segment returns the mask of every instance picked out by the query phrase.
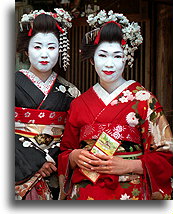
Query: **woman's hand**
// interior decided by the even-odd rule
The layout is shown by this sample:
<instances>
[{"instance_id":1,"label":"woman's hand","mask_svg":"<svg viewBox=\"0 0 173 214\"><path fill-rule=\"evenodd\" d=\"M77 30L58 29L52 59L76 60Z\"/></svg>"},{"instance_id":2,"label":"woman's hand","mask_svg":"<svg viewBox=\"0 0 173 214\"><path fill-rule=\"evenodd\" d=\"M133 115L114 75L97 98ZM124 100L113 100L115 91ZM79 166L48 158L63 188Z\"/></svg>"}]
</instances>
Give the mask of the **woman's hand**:
<instances>
[{"instance_id":1,"label":"woman's hand","mask_svg":"<svg viewBox=\"0 0 173 214\"><path fill-rule=\"evenodd\" d=\"M76 149L72 151L69 156L70 164L73 169L77 166L81 168L81 169L90 170L90 172L92 167L93 167L91 163L94 163L95 161L99 161L99 158L92 154L88 151L83 149Z\"/></svg>"},{"instance_id":2,"label":"woman's hand","mask_svg":"<svg viewBox=\"0 0 173 214\"><path fill-rule=\"evenodd\" d=\"M57 171L57 169L55 165L51 162L45 162L41 168L38 172L43 176L41 177L46 177L50 176L51 173Z\"/></svg>"},{"instance_id":3,"label":"woman's hand","mask_svg":"<svg viewBox=\"0 0 173 214\"><path fill-rule=\"evenodd\" d=\"M131 173L131 172L139 174L143 174L142 162L139 160L127 160L120 157L103 155L98 154L95 156L99 158L99 160L93 162L92 160L91 163L93 167L90 169L99 173L109 174L122 175L127 173Z\"/></svg>"}]
</instances>

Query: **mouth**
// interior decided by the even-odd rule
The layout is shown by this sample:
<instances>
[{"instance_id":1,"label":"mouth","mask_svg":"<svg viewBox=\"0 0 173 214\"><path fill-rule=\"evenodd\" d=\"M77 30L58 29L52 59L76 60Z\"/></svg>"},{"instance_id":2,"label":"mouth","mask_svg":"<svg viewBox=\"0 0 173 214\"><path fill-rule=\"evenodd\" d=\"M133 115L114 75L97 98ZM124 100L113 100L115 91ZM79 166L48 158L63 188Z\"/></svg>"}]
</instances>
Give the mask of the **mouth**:
<instances>
[{"instance_id":1,"label":"mouth","mask_svg":"<svg viewBox=\"0 0 173 214\"><path fill-rule=\"evenodd\" d=\"M50 62L46 61L41 61L40 62L42 65L46 65Z\"/></svg>"},{"instance_id":2,"label":"mouth","mask_svg":"<svg viewBox=\"0 0 173 214\"><path fill-rule=\"evenodd\" d=\"M105 73L107 75L111 75L115 72L113 71L103 71L103 73Z\"/></svg>"}]
</instances>

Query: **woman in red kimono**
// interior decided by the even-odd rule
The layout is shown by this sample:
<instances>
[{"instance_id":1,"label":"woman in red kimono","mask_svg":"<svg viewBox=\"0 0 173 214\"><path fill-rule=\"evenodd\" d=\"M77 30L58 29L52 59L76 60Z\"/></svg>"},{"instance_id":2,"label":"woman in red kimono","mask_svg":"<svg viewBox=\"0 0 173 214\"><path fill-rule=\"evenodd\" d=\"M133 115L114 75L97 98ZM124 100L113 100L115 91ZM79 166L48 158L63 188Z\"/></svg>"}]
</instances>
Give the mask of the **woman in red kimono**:
<instances>
[{"instance_id":1,"label":"woman in red kimono","mask_svg":"<svg viewBox=\"0 0 173 214\"><path fill-rule=\"evenodd\" d=\"M102 11L96 16L92 15L88 17L89 24L95 26L99 23L104 25L86 34L82 46L81 52L83 59L89 59L94 66L99 78L99 82L73 101L68 112L68 118L64 134L60 148L62 152L59 156L59 174L62 178L65 174L64 191L68 200L153 200L171 199L172 153L172 134L168 123L164 115L162 107L155 96L144 88L141 84L133 80L124 80L123 73L126 63L132 67L134 52L142 42L142 38L140 32L140 28L137 23L130 23L124 15L120 14L114 14L111 10L106 18L106 11Z\"/></svg>"},{"instance_id":2,"label":"woman in red kimono","mask_svg":"<svg viewBox=\"0 0 173 214\"><path fill-rule=\"evenodd\" d=\"M17 49L18 52L25 51L29 58L30 66L28 70L22 69L16 72L15 86L15 143L15 192L16 200L51 200L53 194L53 199L57 199L59 188L57 174L57 165L55 161L59 153L60 140L63 133L66 116L70 103L75 97L79 95L79 91L71 84L58 75L54 70L58 60L60 50L64 49L64 53L63 67L66 68L68 61L67 49L69 45L67 38L67 27L71 26L70 20L70 16L63 10L56 9L56 13L46 13L42 10L33 12L29 14L24 14L20 23L21 31L18 38ZM58 18L59 22L55 19Z\"/></svg>"}]
</instances>

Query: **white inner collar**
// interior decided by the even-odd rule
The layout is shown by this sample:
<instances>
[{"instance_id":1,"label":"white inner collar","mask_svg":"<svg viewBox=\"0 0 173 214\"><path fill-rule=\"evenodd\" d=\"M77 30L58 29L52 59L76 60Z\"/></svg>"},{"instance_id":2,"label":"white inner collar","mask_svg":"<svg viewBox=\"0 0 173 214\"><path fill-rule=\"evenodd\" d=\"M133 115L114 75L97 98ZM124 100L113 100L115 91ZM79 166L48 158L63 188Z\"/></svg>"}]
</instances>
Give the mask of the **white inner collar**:
<instances>
[{"instance_id":1,"label":"white inner collar","mask_svg":"<svg viewBox=\"0 0 173 214\"><path fill-rule=\"evenodd\" d=\"M93 89L101 100L103 101L106 106L126 88L131 85L131 84L135 82L134 80L130 80L123 83L123 84L116 89L110 94L98 83L96 83L93 87Z\"/></svg>"},{"instance_id":2,"label":"white inner collar","mask_svg":"<svg viewBox=\"0 0 173 214\"><path fill-rule=\"evenodd\" d=\"M39 77L38 78L35 74L28 70L23 70L25 69L19 71L21 72L27 76L46 96L48 94L51 87L54 82L55 78L56 80L57 74L54 72L52 72L52 73L46 81L44 83Z\"/></svg>"}]
</instances>

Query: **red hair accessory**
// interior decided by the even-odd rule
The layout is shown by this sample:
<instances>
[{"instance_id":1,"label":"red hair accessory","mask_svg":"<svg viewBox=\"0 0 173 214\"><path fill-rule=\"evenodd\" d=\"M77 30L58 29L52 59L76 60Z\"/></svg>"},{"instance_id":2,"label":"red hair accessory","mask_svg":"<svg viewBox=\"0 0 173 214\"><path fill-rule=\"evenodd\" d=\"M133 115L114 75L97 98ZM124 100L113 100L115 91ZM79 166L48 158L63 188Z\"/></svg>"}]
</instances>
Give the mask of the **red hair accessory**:
<instances>
[{"instance_id":1,"label":"red hair accessory","mask_svg":"<svg viewBox=\"0 0 173 214\"><path fill-rule=\"evenodd\" d=\"M126 42L123 38L121 41L121 45L125 45L126 43Z\"/></svg>"},{"instance_id":2,"label":"red hair accessory","mask_svg":"<svg viewBox=\"0 0 173 214\"><path fill-rule=\"evenodd\" d=\"M100 30L97 35L94 41L94 45L97 45L99 43L100 39L100 31L102 30Z\"/></svg>"},{"instance_id":3,"label":"red hair accessory","mask_svg":"<svg viewBox=\"0 0 173 214\"><path fill-rule=\"evenodd\" d=\"M33 29L31 27L28 33L28 36L32 36L32 33Z\"/></svg>"},{"instance_id":4,"label":"red hair accessory","mask_svg":"<svg viewBox=\"0 0 173 214\"><path fill-rule=\"evenodd\" d=\"M105 25L109 23L113 23L117 24L121 29L123 27L118 23L114 21L109 21L104 24Z\"/></svg>"},{"instance_id":5,"label":"red hair accessory","mask_svg":"<svg viewBox=\"0 0 173 214\"><path fill-rule=\"evenodd\" d=\"M61 33L65 33L64 32L57 22L56 21L56 26Z\"/></svg>"},{"instance_id":6,"label":"red hair accessory","mask_svg":"<svg viewBox=\"0 0 173 214\"><path fill-rule=\"evenodd\" d=\"M58 29L61 33L65 33L64 32L60 26L59 26L57 22L56 25ZM32 36L32 33L33 29L31 27L28 33L28 36Z\"/></svg>"}]
</instances>

